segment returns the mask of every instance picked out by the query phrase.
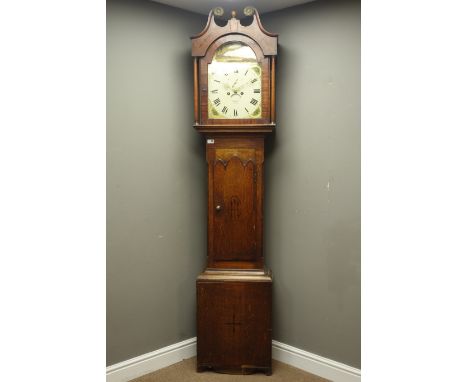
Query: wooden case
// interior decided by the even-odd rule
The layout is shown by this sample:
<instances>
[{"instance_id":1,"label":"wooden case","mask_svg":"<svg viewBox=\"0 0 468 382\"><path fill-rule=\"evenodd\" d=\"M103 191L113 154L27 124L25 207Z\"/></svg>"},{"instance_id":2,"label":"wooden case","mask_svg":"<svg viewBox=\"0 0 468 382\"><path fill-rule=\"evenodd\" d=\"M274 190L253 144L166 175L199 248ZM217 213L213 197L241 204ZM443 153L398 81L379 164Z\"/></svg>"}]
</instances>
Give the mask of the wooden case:
<instances>
[{"instance_id":1,"label":"wooden case","mask_svg":"<svg viewBox=\"0 0 468 382\"><path fill-rule=\"evenodd\" d=\"M194 128L206 139L206 156L208 171L208 253L207 270L197 278L197 371L212 369L216 371L230 373L246 373L261 371L271 375L272 307L272 273L264 271L263 242L263 187L264 139L273 132L276 124L275 93L276 62L278 35L267 31L263 28L257 11L251 7L245 7L244 14L251 17L251 24L245 25L236 18L235 12L231 13L232 17L223 25L217 25L215 15L220 16L219 8L210 12L205 30L192 38L192 48L194 83ZM208 108L208 68L218 48L229 42L236 42L250 47L254 52L261 71L262 96L260 117L253 119L210 119Z\"/></svg>"}]
</instances>

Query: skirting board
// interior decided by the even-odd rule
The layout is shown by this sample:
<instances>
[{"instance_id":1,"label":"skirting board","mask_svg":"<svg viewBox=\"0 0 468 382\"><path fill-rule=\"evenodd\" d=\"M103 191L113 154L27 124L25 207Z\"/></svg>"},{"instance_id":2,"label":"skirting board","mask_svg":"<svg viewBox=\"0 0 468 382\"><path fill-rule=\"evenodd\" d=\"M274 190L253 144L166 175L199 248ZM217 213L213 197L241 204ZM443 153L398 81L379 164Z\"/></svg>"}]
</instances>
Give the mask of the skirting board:
<instances>
[{"instance_id":1,"label":"skirting board","mask_svg":"<svg viewBox=\"0 0 468 382\"><path fill-rule=\"evenodd\" d=\"M186 340L128 360L107 367L106 372L106 382L125 382L168 366L188 358L196 356L196 337L194 337Z\"/></svg>"},{"instance_id":2,"label":"skirting board","mask_svg":"<svg viewBox=\"0 0 468 382\"><path fill-rule=\"evenodd\" d=\"M107 367L106 372L107 375L106 382L127 382L138 377L152 372L183 360L189 358L196 356L196 337L189 339L166 347ZM302 350L282 343L277 341L273 341L272 348L272 358L279 361L313 374L317 375L335 382L360 382L361 378L361 374L360 370L349 366Z\"/></svg>"},{"instance_id":3,"label":"skirting board","mask_svg":"<svg viewBox=\"0 0 468 382\"><path fill-rule=\"evenodd\" d=\"M284 363L335 382L361 382L361 370L342 363L305 351L277 341L273 340L272 349L272 358Z\"/></svg>"}]
</instances>

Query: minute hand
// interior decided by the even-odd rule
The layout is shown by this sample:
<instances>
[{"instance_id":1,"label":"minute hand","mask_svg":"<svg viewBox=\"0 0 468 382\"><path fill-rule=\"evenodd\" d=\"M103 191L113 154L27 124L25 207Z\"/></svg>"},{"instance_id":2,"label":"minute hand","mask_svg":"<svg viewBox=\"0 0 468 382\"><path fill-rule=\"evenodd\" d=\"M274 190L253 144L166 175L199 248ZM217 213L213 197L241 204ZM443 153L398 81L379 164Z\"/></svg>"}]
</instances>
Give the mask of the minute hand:
<instances>
[{"instance_id":1,"label":"minute hand","mask_svg":"<svg viewBox=\"0 0 468 382\"><path fill-rule=\"evenodd\" d=\"M245 86L253 84L253 82L251 81L247 81L249 82L246 82L241 85L235 89L232 89L237 92L238 91L245 87Z\"/></svg>"}]
</instances>

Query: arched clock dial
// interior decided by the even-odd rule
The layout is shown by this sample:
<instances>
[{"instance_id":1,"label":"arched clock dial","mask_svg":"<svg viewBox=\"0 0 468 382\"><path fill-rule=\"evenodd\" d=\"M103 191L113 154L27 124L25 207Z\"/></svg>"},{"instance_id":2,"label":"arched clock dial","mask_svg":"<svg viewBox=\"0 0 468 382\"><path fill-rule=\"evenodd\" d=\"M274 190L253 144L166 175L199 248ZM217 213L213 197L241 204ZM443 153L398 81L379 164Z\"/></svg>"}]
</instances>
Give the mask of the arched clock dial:
<instances>
[{"instance_id":1,"label":"arched clock dial","mask_svg":"<svg viewBox=\"0 0 468 382\"><path fill-rule=\"evenodd\" d=\"M261 68L256 59L254 51L248 46L238 42L234 42L225 44L218 49L213 59L212 63L208 65L208 90L209 118L218 119L244 119L261 118L262 97L261 80L262 73Z\"/></svg>"}]
</instances>

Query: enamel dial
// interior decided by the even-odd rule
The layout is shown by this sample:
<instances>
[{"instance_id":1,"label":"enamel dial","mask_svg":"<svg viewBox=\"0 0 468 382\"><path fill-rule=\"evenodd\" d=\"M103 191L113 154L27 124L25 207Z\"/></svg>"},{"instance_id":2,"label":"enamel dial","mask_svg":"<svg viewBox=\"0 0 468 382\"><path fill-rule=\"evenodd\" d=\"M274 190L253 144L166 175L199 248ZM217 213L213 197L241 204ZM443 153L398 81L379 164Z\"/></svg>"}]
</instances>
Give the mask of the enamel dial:
<instances>
[{"instance_id":1,"label":"enamel dial","mask_svg":"<svg viewBox=\"0 0 468 382\"><path fill-rule=\"evenodd\" d=\"M262 112L262 93L261 68L257 61L254 51L248 46L239 42L223 44L216 52L212 61L208 66L208 117L212 119L252 119L261 118Z\"/></svg>"}]
</instances>

